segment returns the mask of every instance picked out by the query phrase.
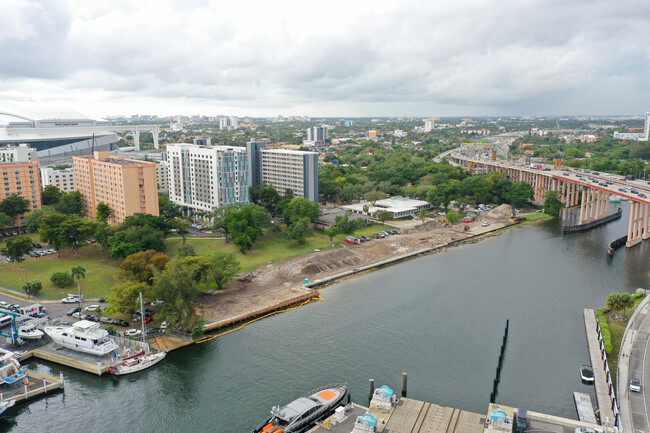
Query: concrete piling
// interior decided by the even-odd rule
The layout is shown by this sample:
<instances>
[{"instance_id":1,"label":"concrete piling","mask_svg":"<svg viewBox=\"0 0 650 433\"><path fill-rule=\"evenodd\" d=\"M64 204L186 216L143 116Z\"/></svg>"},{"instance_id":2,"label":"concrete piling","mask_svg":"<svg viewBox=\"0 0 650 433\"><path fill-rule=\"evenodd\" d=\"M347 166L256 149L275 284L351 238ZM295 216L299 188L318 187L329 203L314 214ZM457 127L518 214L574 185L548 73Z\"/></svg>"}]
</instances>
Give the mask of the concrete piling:
<instances>
[{"instance_id":1,"label":"concrete piling","mask_svg":"<svg viewBox=\"0 0 650 433\"><path fill-rule=\"evenodd\" d=\"M374 393L374 379L369 379L369 384L368 399L369 403L372 399L372 397Z\"/></svg>"}]
</instances>

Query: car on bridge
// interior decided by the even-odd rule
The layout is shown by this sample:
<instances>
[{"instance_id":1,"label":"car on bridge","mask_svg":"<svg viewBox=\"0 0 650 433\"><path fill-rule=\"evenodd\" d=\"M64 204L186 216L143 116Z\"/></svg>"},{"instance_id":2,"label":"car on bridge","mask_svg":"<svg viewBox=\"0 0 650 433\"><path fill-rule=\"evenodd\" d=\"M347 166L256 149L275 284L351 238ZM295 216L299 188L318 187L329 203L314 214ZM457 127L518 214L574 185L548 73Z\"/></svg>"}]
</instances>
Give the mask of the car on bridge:
<instances>
[{"instance_id":1,"label":"car on bridge","mask_svg":"<svg viewBox=\"0 0 650 433\"><path fill-rule=\"evenodd\" d=\"M640 380L636 378L632 378L630 382L630 390L634 392L641 392L641 384Z\"/></svg>"}]
</instances>

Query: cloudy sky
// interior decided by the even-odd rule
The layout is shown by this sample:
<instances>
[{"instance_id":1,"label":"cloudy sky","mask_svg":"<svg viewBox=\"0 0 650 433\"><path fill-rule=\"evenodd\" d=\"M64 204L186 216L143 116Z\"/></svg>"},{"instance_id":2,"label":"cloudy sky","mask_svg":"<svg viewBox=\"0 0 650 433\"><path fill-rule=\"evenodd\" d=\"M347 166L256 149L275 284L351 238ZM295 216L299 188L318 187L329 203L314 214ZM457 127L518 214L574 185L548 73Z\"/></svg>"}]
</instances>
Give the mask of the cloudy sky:
<instances>
[{"instance_id":1,"label":"cloudy sky","mask_svg":"<svg viewBox=\"0 0 650 433\"><path fill-rule=\"evenodd\" d=\"M588 114L639 114L650 110L650 0L330 0L323 2L300 0L251 1L81 0L0 0L0 104L14 102L69 107L94 116L117 114L199 114L347 116L414 116Z\"/></svg>"}]
</instances>

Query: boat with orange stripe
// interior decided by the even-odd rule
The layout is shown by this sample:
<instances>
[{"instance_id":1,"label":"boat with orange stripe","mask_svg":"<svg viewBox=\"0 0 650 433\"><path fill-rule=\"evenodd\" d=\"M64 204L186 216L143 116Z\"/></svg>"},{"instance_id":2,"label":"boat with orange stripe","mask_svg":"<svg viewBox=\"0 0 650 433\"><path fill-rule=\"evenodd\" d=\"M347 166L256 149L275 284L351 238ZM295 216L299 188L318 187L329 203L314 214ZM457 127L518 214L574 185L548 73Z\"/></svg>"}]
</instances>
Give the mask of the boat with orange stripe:
<instances>
[{"instance_id":1,"label":"boat with orange stripe","mask_svg":"<svg viewBox=\"0 0 650 433\"><path fill-rule=\"evenodd\" d=\"M344 384L335 384L319 388L306 394L301 397L282 407L274 406L271 411L271 416L268 420L252 432L254 433L302 433L314 426L316 422L321 420L329 416L343 399L347 393L347 386Z\"/></svg>"}]
</instances>

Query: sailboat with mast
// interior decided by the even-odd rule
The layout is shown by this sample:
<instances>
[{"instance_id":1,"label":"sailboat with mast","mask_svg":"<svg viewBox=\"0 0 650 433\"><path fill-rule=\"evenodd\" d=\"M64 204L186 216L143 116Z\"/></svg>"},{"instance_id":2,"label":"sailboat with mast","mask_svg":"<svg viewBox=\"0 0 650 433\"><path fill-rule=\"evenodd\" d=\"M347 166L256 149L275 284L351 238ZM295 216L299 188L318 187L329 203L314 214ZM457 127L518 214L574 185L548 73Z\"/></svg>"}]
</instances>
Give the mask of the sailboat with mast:
<instances>
[{"instance_id":1,"label":"sailboat with mast","mask_svg":"<svg viewBox=\"0 0 650 433\"><path fill-rule=\"evenodd\" d=\"M143 347L141 351L133 355L124 358L114 366L109 368L110 372L116 375L124 375L142 371L155 365L164 359L166 355L166 352L146 353ZM142 342L145 343L144 320L141 320L142 328ZM142 293L140 293L141 312L144 310L143 307Z\"/></svg>"}]
</instances>

